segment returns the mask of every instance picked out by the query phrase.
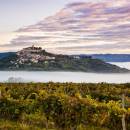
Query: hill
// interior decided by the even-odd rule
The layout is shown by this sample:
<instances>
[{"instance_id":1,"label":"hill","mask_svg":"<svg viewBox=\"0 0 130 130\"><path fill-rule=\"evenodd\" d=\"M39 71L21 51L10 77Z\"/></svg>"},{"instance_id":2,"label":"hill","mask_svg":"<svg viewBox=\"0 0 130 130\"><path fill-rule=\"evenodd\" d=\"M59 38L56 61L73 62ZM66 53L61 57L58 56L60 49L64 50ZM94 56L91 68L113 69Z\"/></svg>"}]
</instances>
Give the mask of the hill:
<instances>
[{"instance_id":1,"label":"hill","mask_svg":"<svg viewBox=\"0 0 130 130\"><path fill-rule=\"evenodd\" d=\"M117 66L106 63L103 61L98 59L94 59L90 56L80 57L81 56L76 56L62 55L54 54L47 52L40 47L36 47L32 46L33 47L24 48L20 51L19 51L1 59L0 62L0 69L3 70L29 70L48 71L76 71L91 72L110 73L121 73L128 72L130 71L124 68L121 68Z\"/></svg>"}]
</instances>

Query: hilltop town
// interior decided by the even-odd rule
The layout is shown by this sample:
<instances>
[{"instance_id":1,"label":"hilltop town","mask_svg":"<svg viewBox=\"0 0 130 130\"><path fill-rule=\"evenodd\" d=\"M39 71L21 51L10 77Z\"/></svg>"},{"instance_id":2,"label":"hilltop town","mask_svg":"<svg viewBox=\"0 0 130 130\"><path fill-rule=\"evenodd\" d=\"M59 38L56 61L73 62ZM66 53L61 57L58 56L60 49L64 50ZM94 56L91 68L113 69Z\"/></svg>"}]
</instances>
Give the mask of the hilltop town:
<instances>
[{"instance_id":1,"label":"hilltop town","mask_svg":"<svg viewBox=\"0 0 130 130\"><path fill-rule=\"evenodd\" d=\"M33 46L25 48L15 53L8 54L7 56L1 59L0 60L0 66L1 70L27 70L50 71L76 71L91 72L110 73L124 73L129 72L129 70L110 64L98 59L95 59L90 56L79 56L75 55L73 56L60 54L56 54L50 53L40 47L35 47L33 44Z\"/></svg>"},{"instance_id":2,"label":"hilltop town","mask_svg":"<svg viewBox=\"0 0 130 130\"><path fill-rule=\"evenodd\" d=\"M48 56L46 51L44 49L43 51L41 47L35 47L33 44L33 46L25 48L24 48L20 51L19 51L16 53L18 57L17 63L18 61L19 64L23 64L27 62L31 62L36 63L41 62L47 60L55 60L55 57L51 55L52 56Z\"/></svg>"}]
</instances>

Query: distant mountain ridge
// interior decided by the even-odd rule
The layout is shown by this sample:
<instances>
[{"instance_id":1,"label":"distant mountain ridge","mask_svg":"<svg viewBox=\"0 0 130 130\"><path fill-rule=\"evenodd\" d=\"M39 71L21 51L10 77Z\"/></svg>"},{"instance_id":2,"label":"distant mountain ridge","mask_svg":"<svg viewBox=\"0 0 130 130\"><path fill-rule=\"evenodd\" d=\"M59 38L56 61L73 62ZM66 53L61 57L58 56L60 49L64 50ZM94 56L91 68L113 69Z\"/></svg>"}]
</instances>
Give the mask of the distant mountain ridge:
<instances>
[{"instance_id":1,"label":"distant mountain ridge","mask_svg":"<svg viewBox=\"0 0 130 130\"><path fill-rule=\"evenodd\" d=\"M81 55L80 56L76 55L70 56L72 55L63 55L50 53L40 47L36 47L32 46L32 47L23 48L23 49L15 53L9 53L1 55L0 64L0 70L27 70L46 71L76 71L102 73L125 73L130 72L128 69L118 67L118 66L107 63L99 59L94 58L93 56Z\"/></svg>"},{"instance_id":2,"label":"distant mountain ridge","mask_svg":"<svg viewBox=\"0 0 130 130\"><path fill-rule=\"evenodd\" d=\"M3 52L5 53L0 53L0 59L7 57L16 53L17 52Z\"/></svg>"},{"instance_id":3,"label":"distant mountain ridge","mask_svg":"<svg viewBox=\"0 0 130 130\"><path fill-rule=\"evenodd\" d=\"M130 62L130 54L92 54L94 55L90 55L94 58L100 59L106 62Z\"/></svg>"}]
</instances>

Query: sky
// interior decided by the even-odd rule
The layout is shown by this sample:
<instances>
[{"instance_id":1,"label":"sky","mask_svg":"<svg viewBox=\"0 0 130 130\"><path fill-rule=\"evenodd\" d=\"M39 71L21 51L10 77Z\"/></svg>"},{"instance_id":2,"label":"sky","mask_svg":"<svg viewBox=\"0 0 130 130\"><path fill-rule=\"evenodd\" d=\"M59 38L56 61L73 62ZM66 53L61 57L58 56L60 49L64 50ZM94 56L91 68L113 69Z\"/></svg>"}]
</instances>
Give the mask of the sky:
<instances>
[{"instance_id":1,"label":"sky","mask_svg":"<svg viewBox=\"0 0 130 130\"><path fill-rule=\"evenodd\" d=\"M100 53L130 53L130 4L129 0L68 0L0 0L0 52L11 51L16 51L22 49L23 47L27 47L33 45L37 46L41 46L50 52L66 54L77 54Z\"/></svg>"}]
</instances>

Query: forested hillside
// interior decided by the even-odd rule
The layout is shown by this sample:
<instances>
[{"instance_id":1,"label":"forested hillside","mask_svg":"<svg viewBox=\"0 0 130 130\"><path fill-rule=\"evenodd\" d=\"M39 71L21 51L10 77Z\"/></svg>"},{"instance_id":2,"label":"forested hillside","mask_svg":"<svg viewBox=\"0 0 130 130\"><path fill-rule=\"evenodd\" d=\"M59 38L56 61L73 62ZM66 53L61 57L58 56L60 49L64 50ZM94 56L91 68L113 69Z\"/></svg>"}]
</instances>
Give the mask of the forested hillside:
<instances>
[{"instance_id":1,"label":"forested hillside","mask_svg":"<svg viewBox=\"0 0 130 130\"><path fill-rule=\"evenodd\" d=\"M127 130L130 130L130 84L108 84L104 83L96 84L88 84L82 83L78 84L74 83L55 83L49 82L51 83L33 83L23 84L19 83L15 84L9 83L1 83L0 86L0 129L3 130L63 130L122 130L122 118L124 117ZM122 108L122 97L123 99L125 108Z\"/></svg>"}]
</instances>

